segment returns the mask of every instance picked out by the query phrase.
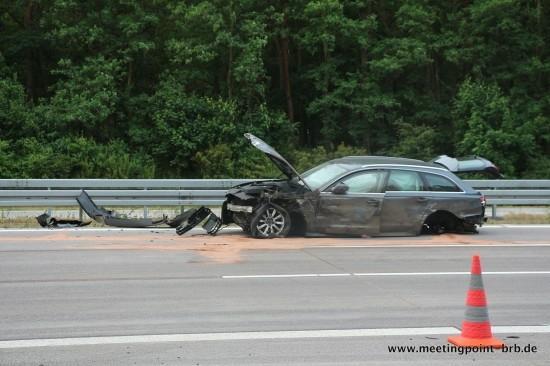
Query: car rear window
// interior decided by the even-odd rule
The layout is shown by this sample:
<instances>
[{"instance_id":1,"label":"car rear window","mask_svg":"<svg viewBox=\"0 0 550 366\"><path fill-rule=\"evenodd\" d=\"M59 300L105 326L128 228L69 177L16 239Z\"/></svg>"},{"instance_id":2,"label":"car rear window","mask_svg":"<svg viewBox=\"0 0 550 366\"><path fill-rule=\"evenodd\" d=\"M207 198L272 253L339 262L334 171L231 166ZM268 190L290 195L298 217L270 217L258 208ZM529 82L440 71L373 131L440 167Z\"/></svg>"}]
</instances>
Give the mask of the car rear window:
<instances>
[{"instance_id":1,"label":"car rear window","mask_svg":"<svg viewBox=\"0 0 550 366\"><path fill-rule=\"evenodd\" d=\"M436 174L424 173L424 176L428 185L428 189L431 191L446 192L457 192L462 191L457 185L447 178Z\"/></svg>"}]
</instances>

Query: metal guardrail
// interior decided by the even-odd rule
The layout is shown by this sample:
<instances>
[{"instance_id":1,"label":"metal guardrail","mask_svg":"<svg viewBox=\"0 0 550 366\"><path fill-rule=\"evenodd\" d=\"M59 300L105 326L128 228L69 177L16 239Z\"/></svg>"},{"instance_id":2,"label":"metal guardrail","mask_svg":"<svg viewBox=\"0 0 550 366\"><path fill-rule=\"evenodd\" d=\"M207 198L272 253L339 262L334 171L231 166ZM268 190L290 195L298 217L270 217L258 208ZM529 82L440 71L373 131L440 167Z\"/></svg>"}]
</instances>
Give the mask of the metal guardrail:
<instances>
[{"instance_id":1,"label":"metal guardrail","mask_svg":"<svg viewBox=\"0 0 550 366\"><path fill-rule=\"evenodd\" d=\"M550 205L550 180L466 180L473 188L484 194L489 205Z\"/></svg>"},{"instance_id":2,"label":"metal guardrail","mask_svg":"<svg viewBox=\"0 0 550 366\"><path fill-rule=\"evenodd\" d=\"M64 189L71 188L78 189L101 188L109 189L112 188L123 188L146 189L156 188L160 189L175 188L195 188L200 189L223 188L227 189L239 184L254 181L254 179L0 179L0 189L53 188L58 189Z\"/></svg>"},{"instance_id":3,"label":"metal guardrail","mask_svg":"<svg viewBox=\"0 0 550 366\"><path fill-rule=\"evenodd\" d=\"M124 206L171 206L194 205L221 205L227 189L239 184L253 181L248 179L117 179L0 179L0 206L40 207L45 206L75 206L76 198L82 189L86 190L98 205Z\"/></svg>"},{"instance_id":4,"label":"metal guardrail","mask_svg":"<svg viewBox=\"0 0 550 366\"><path fill-rule=\"evenodd\" d=\"M107 206L144 206L145 217L147 213L147 206L221 205L227 189L236 185L252 181L245 179L0 179L0 206L9 207L44 207L75 206L77 197L81 189L85 189L97 204ZM493 206L493 216L496 216L496 205L550 205L550 180L466 180L470 185L484 194L487 200L488 205Z\"/></svg>"}]
</instances>

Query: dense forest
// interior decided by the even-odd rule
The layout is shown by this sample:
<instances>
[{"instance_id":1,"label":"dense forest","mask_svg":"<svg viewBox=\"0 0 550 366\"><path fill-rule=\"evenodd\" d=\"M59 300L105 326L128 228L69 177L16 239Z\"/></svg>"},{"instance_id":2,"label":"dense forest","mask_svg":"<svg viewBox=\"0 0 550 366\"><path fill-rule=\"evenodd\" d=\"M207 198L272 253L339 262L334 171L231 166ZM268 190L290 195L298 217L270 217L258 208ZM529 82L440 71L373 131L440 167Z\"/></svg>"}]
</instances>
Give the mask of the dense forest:
<instances>
[{"instance_id":1,"label":"dense forest","mask_svg":"<svg viewBox=\"0 0 550 366\"><path fill-rule=\"evenodd\" d=\"M0 178L106 178L269 177L276 174L271 164L241 136L249 131L271 143L301 170L332 157L353 154L389 155L428 159L440 154L485 156L496 163L507 177L550 178L550 2L542 0L265 0L79 0L1 0L0 5Z\"/></svg>"}]
</instances>

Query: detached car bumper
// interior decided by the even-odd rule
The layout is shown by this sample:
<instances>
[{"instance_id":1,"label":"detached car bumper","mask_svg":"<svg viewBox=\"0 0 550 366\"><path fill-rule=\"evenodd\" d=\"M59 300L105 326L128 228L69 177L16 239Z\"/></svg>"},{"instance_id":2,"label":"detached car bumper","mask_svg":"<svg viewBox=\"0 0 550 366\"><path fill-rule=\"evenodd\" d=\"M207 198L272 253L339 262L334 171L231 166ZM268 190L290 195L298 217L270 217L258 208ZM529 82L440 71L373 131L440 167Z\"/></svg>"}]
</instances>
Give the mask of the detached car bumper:
<instances>
[{"instance_id":1,"label":"detached car bumper","mask_svg":"<svg viewBox=\"0 0 550 366\"><path fill-rule=\"evenodd\" d=\"M208 234L215 235L221 228L222 224L222 220L218 217L208 208L203 206L198 209L193 211L193 213L183 222L176 228L176 232L178 235L182 235L201 223L201 222L205 222L202 226L204 230L206 230Z\"/></svg>"}]
</instances>

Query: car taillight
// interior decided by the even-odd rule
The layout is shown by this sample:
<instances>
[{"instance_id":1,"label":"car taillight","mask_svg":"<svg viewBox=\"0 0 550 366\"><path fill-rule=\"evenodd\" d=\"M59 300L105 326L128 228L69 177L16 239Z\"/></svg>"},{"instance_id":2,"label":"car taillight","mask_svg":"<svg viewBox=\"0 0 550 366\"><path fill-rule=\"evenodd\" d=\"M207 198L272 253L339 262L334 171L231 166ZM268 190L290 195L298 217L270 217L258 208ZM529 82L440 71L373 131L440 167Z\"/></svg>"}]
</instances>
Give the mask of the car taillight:
<instances>
[{"instance_id":1,"label":"car taillight","mask_svg":"<svg viewBox=\"0 0 550 366\"><path fill-rule=\"evenodd\" d=\"M481 195L480 198L481 205L484 207L486 206L486 200L484 195Z\"/></svg>"}]
</instances>

